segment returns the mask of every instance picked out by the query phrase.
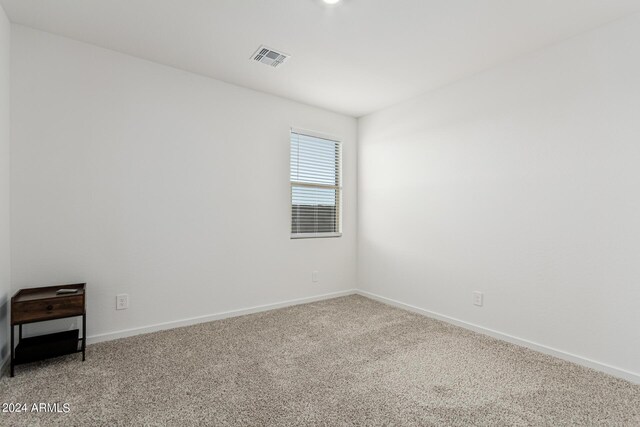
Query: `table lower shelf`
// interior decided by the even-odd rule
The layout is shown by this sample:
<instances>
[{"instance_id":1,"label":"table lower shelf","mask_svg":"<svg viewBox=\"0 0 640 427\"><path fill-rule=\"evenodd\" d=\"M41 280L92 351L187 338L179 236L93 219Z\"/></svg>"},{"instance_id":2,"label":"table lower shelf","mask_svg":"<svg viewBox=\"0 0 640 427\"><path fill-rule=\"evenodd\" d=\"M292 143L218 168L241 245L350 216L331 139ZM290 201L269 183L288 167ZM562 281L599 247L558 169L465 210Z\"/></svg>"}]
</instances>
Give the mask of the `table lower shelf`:
<instances>
[{"instance_id":1,"label":"table lower shelf","mask_svg":"<svg viewBox=\"0 0 640 427\"><path fill-rule=\"evenodd\" d=\"M21 339L19 343L15 348L14 365L23 364L74 353L82 352L82 339L79 339L79 329L31 337Z\"/></svg>"}]
</instances>

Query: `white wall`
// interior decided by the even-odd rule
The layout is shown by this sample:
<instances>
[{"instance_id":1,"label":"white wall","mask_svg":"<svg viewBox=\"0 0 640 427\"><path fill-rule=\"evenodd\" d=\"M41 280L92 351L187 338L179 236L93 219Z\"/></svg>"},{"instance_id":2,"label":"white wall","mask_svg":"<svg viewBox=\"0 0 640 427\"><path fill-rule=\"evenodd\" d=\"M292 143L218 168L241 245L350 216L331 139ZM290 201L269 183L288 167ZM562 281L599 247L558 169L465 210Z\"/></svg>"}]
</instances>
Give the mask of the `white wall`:
<instances>
[{"instance_id":1,"label":"white wall","mask_svg":"<svg viewBox=\"0 0 640 427\"><path fill-rule=\"evenodd\" d=\"M0 365L8 357L9 349L7 337L9 329L8 323L10 292L10 131L10 24L1 5L0 8Z\"/></svg>"},{"instance_id":2,"label":"white wall","mask_svg":"<svg viewBox=\"0 0 640 427\"><path fill-rule=\"evenodd\" d=\"M637 15L361 119L358 159L359 285L365 291L615 367L640 380L640 114L640 19ZM485 307L472 306L472 291L485 292Z\"/></svg>"},{"instance_id":3,"label":"white wall","mask_svg":"<svg viewBox=\"0 0 640 427\"><path fill-rule=\"evenodd\" d=\"M12 288L82 281L88 282L88 323L90 336L166 322L352 289L356 281L356 119L343 116L20 26L13 26L12 43ZM289 129L293 126L338 136L343 140L344 203L342 239L290 240ZM131 309L115 311L115 295L129 293ZM311 270L320 271L320 283L311 284ZM265 66L264 73L278 72Z\"/></svg>"}]
</instances>

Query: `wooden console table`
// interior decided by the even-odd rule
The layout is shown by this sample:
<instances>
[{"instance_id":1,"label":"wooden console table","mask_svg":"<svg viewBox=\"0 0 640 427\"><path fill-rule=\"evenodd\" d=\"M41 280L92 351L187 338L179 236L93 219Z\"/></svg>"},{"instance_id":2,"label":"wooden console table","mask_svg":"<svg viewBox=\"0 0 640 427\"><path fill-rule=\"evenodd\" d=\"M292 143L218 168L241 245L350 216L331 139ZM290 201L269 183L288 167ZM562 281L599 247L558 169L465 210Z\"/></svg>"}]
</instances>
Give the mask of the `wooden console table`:
<instances>
[{"instance_id":1,"label":"wooden console table","mask_svg":"<svg viewBox=\"0 0 640 427\"><path fill-rule=\"evenodd\" d=\"M82 360L85 361L86 337L86 283L22 289L11 298L11 354L10 365L11 377L14 377L14 369L16 365L33 362L39 360L74 353L82 353ZM22 326L25 324L72 317L82 316L82 335L79 339L79 329L25 338L22 337ZM14 330L17 325L19 329L18 344L14 347ZM75 293L60 294L56 292L61 289L77 289Z\"/></svg>"}]
</instances>

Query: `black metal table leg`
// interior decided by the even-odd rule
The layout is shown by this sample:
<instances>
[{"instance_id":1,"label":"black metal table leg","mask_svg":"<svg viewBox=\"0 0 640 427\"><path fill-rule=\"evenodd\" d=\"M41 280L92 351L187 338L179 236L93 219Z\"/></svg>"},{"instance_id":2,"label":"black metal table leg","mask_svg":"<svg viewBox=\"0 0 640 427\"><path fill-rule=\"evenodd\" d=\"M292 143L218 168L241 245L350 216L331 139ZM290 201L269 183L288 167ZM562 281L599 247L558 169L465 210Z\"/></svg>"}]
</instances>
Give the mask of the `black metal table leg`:
<instances>
[{"instance_id":1,"label":"black metal table leg","mask_svg":"<svg viewBox=\"0 0 640 427\"><path fill-rule=\"evenodd\" d=\"M10 363L10 376L14 378L14 325L11 325L11 342L10 346L11 352L10 358L11 356Z\"/></svg>"},{"instance_id":2,"label":"black metal table leg","mask_svg":"<svg viewBox=\"0 0 640 427\"><path fill-rule=\"evenodd\" d=\"M84 313L82 317L83 326L82 327L83 332L82 351L82 361L85 361L85 357L86 341L87 337L86 326L86 313Z\"/></svg>"},{"instance_id":3,"label":"black metal table leg","mask_svg":"<svg viewBox=\"0 0 640 427\"><path fill-rule=\"evenodd\" d=\"M19 341L22 340L22 334L23 326L21 323L19 326Z\"/></svg>"}]
</instances>

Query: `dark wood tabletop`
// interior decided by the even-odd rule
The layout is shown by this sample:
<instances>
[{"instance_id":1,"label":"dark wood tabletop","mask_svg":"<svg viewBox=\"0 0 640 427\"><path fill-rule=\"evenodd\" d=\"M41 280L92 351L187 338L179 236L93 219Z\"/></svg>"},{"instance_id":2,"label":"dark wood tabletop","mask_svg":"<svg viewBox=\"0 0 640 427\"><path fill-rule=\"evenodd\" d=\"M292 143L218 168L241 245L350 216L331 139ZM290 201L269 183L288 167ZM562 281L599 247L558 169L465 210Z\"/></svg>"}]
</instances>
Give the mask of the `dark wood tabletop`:
<instances>
[{"instance_id":1,"label":"dark wood tabletop","mask_svg":"<svg viewBox=\"0 0 640 427\"><path fill-rule=\"evenodd\" d=\"M22 289L15 294L12 299L13 303L44 299L59 298L63 298L73 296L83 295L85 291L85 286L84 282L79 284L73 284L43 287ZM60 289L78 289L78 291L73 293L57 294L56 292Z\"/></svg>"}]
</instances>

